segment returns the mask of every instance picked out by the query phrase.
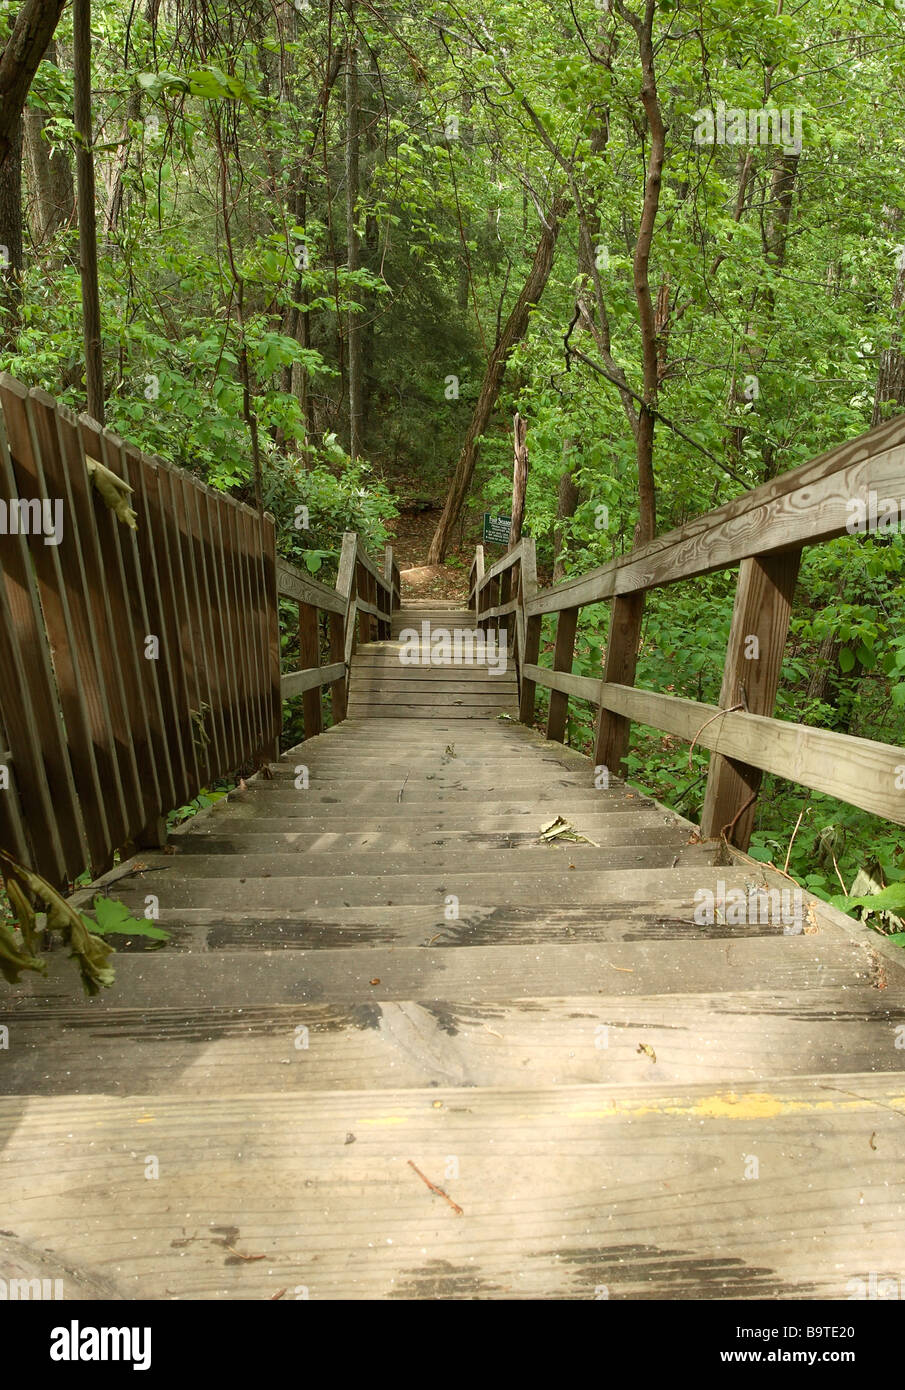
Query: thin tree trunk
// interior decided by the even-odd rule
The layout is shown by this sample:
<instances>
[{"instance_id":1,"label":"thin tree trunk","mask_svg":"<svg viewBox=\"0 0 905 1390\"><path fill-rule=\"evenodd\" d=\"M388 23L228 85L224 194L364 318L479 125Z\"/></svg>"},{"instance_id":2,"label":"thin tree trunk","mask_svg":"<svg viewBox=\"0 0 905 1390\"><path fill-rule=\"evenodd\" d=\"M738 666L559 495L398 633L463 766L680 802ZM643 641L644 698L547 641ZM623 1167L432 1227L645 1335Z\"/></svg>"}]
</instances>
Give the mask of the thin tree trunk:
<instances>
[{"instance_id":1,"label":"thin tree trunk","mask_svg":"<svg viewBox=\"0 0 905 1390\"><path fill-rule=\"evenodd\" d=\"M517 546L521 538L524 516L529 463L528 450L526 440L527 422L516 412L513 423L514 443L514 464L510 536L508 549L512 550Z\"/></svg>"},{"instance_id":2,"label":"thin tree trunk","mask_svg":"<svg viewBox=\"0 0 905 1390\"><path fill-rule=\"evenodd\" d=\"M902 349L902 321L905 304L905 252L901 252L901 266L898 268L892 296L892 307L895 319L890 345L881 351L871 422L872 426L877 425L888 415L901 410L905 405L905 354ZM897 209L887 215L893 235L901 221L901 212Z\"/></svg>"},{"instance_id":3,"label":"thin tree trunk","mask_svg":"<svg viewBox=\"0 0 905 1390\"><path fill-rule=\"evenodd\" d=\"M85 357L85 381L88 413L100 423L104 423L104 392L97 250L91 90L91 0L73 0L74 114L77 143L77 166L80 266Z\"/></svg>"},{"instance_id":4,"label":"thin tree trunk","mask_svg":"<svg viewBox=\"0 0 905 1390\"><path fill-rule=\"evenodd\" d=\"M20 138L17 133L28 92L35 74L55 30L66 0L26 0L17 13L12 33L0 57L0 166L4 162L11 146Z\"/></svg>"},{"instance_id":5,"label":"thin tree trunk","mask_svg":"<svg viewBox=\"0 0 905 1390\"><path fill-rule=\"evenodd\" d=\"M3 309L3 344L7 347L12 345L18 328L21 304L23 268L22 151L23 123L20 117L7 148L7 154L0 167L0 288L0 303Z\"/></svg>"},{"instance_id":6,"label":"thin tree trunk","mask_svg":"<svg viewBox=\"0 0 905 1390\"><path fill-rule=\"evenodd\" d=\"M360 124L357 47L355 32L355 0L347 0L346 7L348 30L346 57L346 138L345 161L346 185L347 263L348 272L353 273L361 268L360 246L356 223L359 186ZM347 368L349 415L349 455L354 460L359 456L361 449L363 410L362 380L363 376L361 318L358 310L350 309L347 315ZM357 300L359 292L356 286L349 286L349 293Z\"/></svg>"},{"instance_id":7,"label":"thin tree trunk","mask_svg":"<svg viewBox=\"0 0 905 1390\"><path fill-rule=\"evenodd\" d=\"M571 440L565 440L563 446L563 455L566 466L560 476L558 490L556 521L553 534L554 567L553 572L553 583L559 583L566 577L563 556L565 546L565 530L562 523L574 515L579 499L579 490L574 478L571 459L572 445Z\"/></svg>"},{"instance_id":8,"label":"thin tree trunk","mask_svg":"<svg viewBox=\"0 0 905 1390\"><path fill-rule=\"evenodd\" d=\"M656 532L656 500L653 461L655 413L659 386L657 321L649 283L649 266L654 230L658 212L665 153L665 130L657 93L652 36L655 0L646 0L645 17L642 22L618 1L620 13L632 23L638 37L642 73L641 100L647 118L651 139L643 204L633 263L633 281L641 331L644 405L640 412L636 437L636 458L639 500L639 521L634 544L642 544L652 539Z\"/></svg>"},{"instance_id":9,"label":"thin tree trunk","mask_svg":"<svg viewBox=\"0 0 905 1390\"><path fill-rule=\"evenodd\" d=\"M24 111L24 132L29 186L31 193L29 215L32 242L38 245L51 240L59 230L71 222L75 214L75 191L71 167L65 149L61 147L53 149L45 136L45 119L43 111L27 105ZM44 55L44 61L57 67L56 43L52 39Z\"/></svg>"},{"instance_id":10,"label":"thin tree trunk","mask_svg":"<svg viewBox=\"0 0 905 1390\"><path fill-rule=\"evenodd\" d=\"M35 73L52 37L64 5L64 0L25 0L17 12L11 35L0 55L0 249L0 300L5 312L3 343L8 346L14 337L18 320L23 265L22 160L24 106Z\"/></svg>"},{"instance_id":11,"label":"thin tree trunk","mask_svg":"<svg viewBox=\"0 0 905 1390\"><path fill-rule=\"evenodd\" d=\"M498 396L508 358L527 330L531 308L539 303L552 268L554 251L560 224L570 205L567 199L557 198L543 229L528 277L507 319L489 359L479 394L441 516L429 550L428 564L435 565L442 563L449 545L451 534L468 492L478 455L478 441L485 432Z\"/></svg>"}]
</instances>

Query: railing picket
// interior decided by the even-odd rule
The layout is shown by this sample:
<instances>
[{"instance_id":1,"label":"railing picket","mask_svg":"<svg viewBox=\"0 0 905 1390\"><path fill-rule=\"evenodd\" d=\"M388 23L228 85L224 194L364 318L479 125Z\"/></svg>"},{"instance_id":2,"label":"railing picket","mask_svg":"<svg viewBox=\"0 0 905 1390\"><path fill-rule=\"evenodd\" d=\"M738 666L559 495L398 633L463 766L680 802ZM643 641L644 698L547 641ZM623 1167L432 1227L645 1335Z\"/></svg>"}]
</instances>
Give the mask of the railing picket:
<instances>
[{"instance_id":1,"label":"railing picket","mask_svg":"<svg viewBox=\"0 0 905 1390\"><path fill-rule=\"evenodd\" d=\"M126 715L138 773L141 811L128 827L130 840L157 822L163 802L158 775L158 766L148 714L148 677L142 667L147 664L144 657L146 630L141 608L143 580L132 533L98 495L94 505L96 524L104 558L104 581L108 592L115 639L115 652L124 687ZM119 477L118 441L107 433L88 415L80 415L79 428L85 453Z\"/></svg>"},{"instance_id":2,"label":"railing picket","mask_svg":"<svg viewBox=\"0 0 905 1390\"><path fill-rule=\"evenodd\" d=\"M56 411L31 394L24 404L33 432L33 448L24 440L19 464L27 474L31 494L60 500L63 522L59 544L49 547L38 545L32 551L41 597L41 604L65 726L75 786L92 866L104 866L116 830L125 830L125 820L117 825L115 792L118 772L112 753L112 732L106 716L104 683L98 672L79 548L79 534L68 500Z\"/></svg>"},{"instance_id":3,"label":"railing picket","mask_svg":"<svg viewBox=\"0 0 905 1390\"><path fill-rule=\"evenodd\" d=\"M318 609L312 605L305 603L299 603L299 636L300 670L320 667ZM322 732L322 718L321 687L303 692L303 722L305 740Z\"/></svg>"}]
</instances>

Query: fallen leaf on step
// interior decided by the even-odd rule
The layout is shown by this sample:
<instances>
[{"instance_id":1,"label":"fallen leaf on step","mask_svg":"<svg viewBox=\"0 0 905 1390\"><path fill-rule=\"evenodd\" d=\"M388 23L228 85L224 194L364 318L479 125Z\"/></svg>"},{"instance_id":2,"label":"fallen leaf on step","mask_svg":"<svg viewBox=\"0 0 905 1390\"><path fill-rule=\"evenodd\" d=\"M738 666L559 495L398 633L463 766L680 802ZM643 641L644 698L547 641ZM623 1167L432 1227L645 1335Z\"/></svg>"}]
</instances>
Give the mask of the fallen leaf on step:
<instances>
[{"instance_id":1,"label":"fallen leaf on step","mask_svg":"<svg viewBox=\"0 0 905 1390\"><path fill-rule=\"evenodd\" d=\"M642 1053L648 1056L652 1062L656 1062L656 1054L652 1046L645 1043L638 1044L637 1052Z\"/></svg>"},{"instance_id":2,"label":"fallen leaf on step","mask_svg":"<svg viewBox=\"0 0 905 1390\"><path fill-rule=\"evenodd\" d=\"M574 827L563 816L558 816L541 827L540 838L549 843L555 838L562 837L575 842L587 843L599 848L598 844L589 838L575 831Z\"/></svg>"}]
</instances>

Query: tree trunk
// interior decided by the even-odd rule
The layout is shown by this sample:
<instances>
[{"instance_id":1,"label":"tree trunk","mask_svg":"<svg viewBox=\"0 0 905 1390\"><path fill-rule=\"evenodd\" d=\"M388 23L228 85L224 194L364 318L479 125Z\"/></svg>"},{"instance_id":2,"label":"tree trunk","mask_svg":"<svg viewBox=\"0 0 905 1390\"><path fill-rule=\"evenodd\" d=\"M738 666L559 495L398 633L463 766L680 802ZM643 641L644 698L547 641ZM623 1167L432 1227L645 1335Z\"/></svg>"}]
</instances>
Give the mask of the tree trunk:
<instances>
[{"instance_id":1,"label":"tree trunk","mask_svg":"<svg viewBox=\"0 0 905 1390\"><path fill-rule=\"evenodd\" d=\"M0 56L0 166L4 162L12 146L21 140L20 123L27 95L36 71L52 38L64 6L65 0L26 0L17 13L11 36Z\"/></svg>"},{"instance_id":2,"label":"tree trunk","mask_svg":"<svg viewBox=\"0 0 905 1390\"><path fill-rule=\"evenodd\" d=\"M572 445L571 440L565 440L563 447L564 462L567 464L559 478L556 520L553 536L554 563L553 582L559 584L565 577L565 569L563 561L563 554L565 546L565 532L561 523L574 515L579 499L579 490L572 471L571 457Z\"/></svg>"},{"instance_id":3,"label":"tree trunk","mask_svg":"<svg viewBox=\"0 0 905 1390\"><path fill-rule=\"evenodd\" d=\"M345 162L346 186L347 264L350 273L360 269L360 244L356 225L357 205L359 192L360 118L358 88L358 64L355 31L355 0L347 0L346 9L348 28L346 55L346 139ZM349 419L349 455L354 460L360 455L363 419L363 400L362 387L363 373L361 319L358 310L350 309L347 315L347 364ZM348 291L356 301L360 290L351 285Z\"/></svg>"},{"instance_id":4,"label":"tree trunk","mask_svg":"<svg viewBox=\"0 0 905 1390\"><path fill-rule=\"evenodd\" d=\"M521 538L524 515L529 462L526 440L527 423L517 412L514 418L514 466L510 536L508 549L512 550L517 546Z\"/></svg>"},{"instance_id":5,"label":"tree trunk","mask_svg":"<svg viewBox=\"0 0 905 1390\"><path fill-rule=\"evenodd\" d=\"M308 198L314 158L333 87L341 71L344 53L343 44L337 44L329 58L321 91L311 118L311 133L306 155L299 163L297 174L297 190L291 204L291 211L296 225L304 231L308 218ZM307 266L300 264L292 293L293 302L285 314L283 331L306 348L311 347L311 313L306 307L310 301L310 293L305 281ZM282 369L281 388L286 394L295 394L299 401L308 439L317 434L317 429L310 392L308 371L303 365L289 363Z\"/></svg>"},{"instance_id":6,"label":"tree trunk","mask_svg":"<svg viewBox=\"0 0 905 1390\"><path fill-rule=\"evenodd\" d=\"M80 266L85 357L85 380L88 413L100 423L104 424L104 392L96 228L95 189L91 100L91 0L73 0L74 118L77 140L77 166Z\"/></svg>"},{"instance_id":7,"label":"tree trunk","mask_svg":"<svg viewBox=\"0 0 905 1390\"><path fill-rule=\"evenodd\" d=\"M566 199L557 198L543 229L529 274L490 355L480 391L442 513L429 550L427 564L436 565L442 563L449 545L451 533L460 512L469 488L478 456L478 441L485 432L498 396L508 358L527 330L531 308L539 302L552 268L554 251L560 224L570 205Z\"/></svg>"},{"instance_id":8,"label":"tree trunk","mask_svg":"<svg viewBox=\"0 0 905 1390\"><path fill-rule=\"evenodd\" d=\"M23 265L22 192L22 141L23 123L20 117L7 150L7 154L0 167L0 287L0 301L2 305L4 321L2 339L5 347L12 345L18 327L21 302Z\"/></svg>"},{"instance_id":9,"label":"tree trunk","mask_svg":"<svg viewBox=\"0 0 905 1390\"><path fill-rule=\"evenodd\" d=\"M902 312L905 305L905 252L901 252L892 297L892 307L895 319L890 345L881 351L871 422L872 427L879 424L885 417L902 409L905 404L905 354L902 350ZM901 212L897 209L888 217L894 234L901 219Z\"/></svg>"},{"instance_id":10,"label":"tree trunk","mask_svg":"<svg viewBox=\"0 0 905 1390\"><path fill-rule=\"evenodd\" d=\"M3 331L3 341L7 346L14 335L18 318L23 264L22 193L23 109L34 75L52 37L64 5L64 0L25 0L18 11L10 37L0 56L0 249L2 286L0 298L6 319Z\"/></svg>"},{"instance_id":11,"label":"tree trunk","mask_svg":"<svg viewBox=\"0 0 905 1390\"><path fill-rule=\"evenodd\" d=\"M32 243L39 245L51 240L60 230L71 222L75 214L75 193L72 172L66 151L62 148L53 149L44 135L45 127L44 113L37 108L26 106L24 113L24 133L30 194L29 219ZM57 66L56 44L52 39L44 55L44 61Z\"/></svg>"}]
</instances>

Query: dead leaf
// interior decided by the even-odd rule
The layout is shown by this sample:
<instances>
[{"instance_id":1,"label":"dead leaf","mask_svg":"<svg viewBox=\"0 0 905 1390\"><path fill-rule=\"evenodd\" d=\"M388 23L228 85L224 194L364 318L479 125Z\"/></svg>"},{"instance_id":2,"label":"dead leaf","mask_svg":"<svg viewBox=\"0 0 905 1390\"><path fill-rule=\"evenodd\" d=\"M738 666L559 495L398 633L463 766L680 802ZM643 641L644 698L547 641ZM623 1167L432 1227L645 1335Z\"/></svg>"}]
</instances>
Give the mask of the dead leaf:
<instances>
[{"instance_id":1,"label":"dead leaf","mask_svg":"<svg viewBox=\"0 0 905 1390\"><path fill-rule=\"evenodd\" d=\"M644 1043L640 1043L636 1052L646 1054L654 1064L657 1060L655 1050L651 1045Z\"/></svg>"},{"instance_id":2,"label":"dead leaf","mask_svg":"<svg viewBox=\"0 0 905 1390\"><path fill-rule=\"evenodd\" d=\"M539 834L541 839L549 843L555 838L562 837L574 842L587 843L599 848L599 844L576 831L570 822L561 816L557 816L541 827Z\"/></svg>"}]
</instances>

